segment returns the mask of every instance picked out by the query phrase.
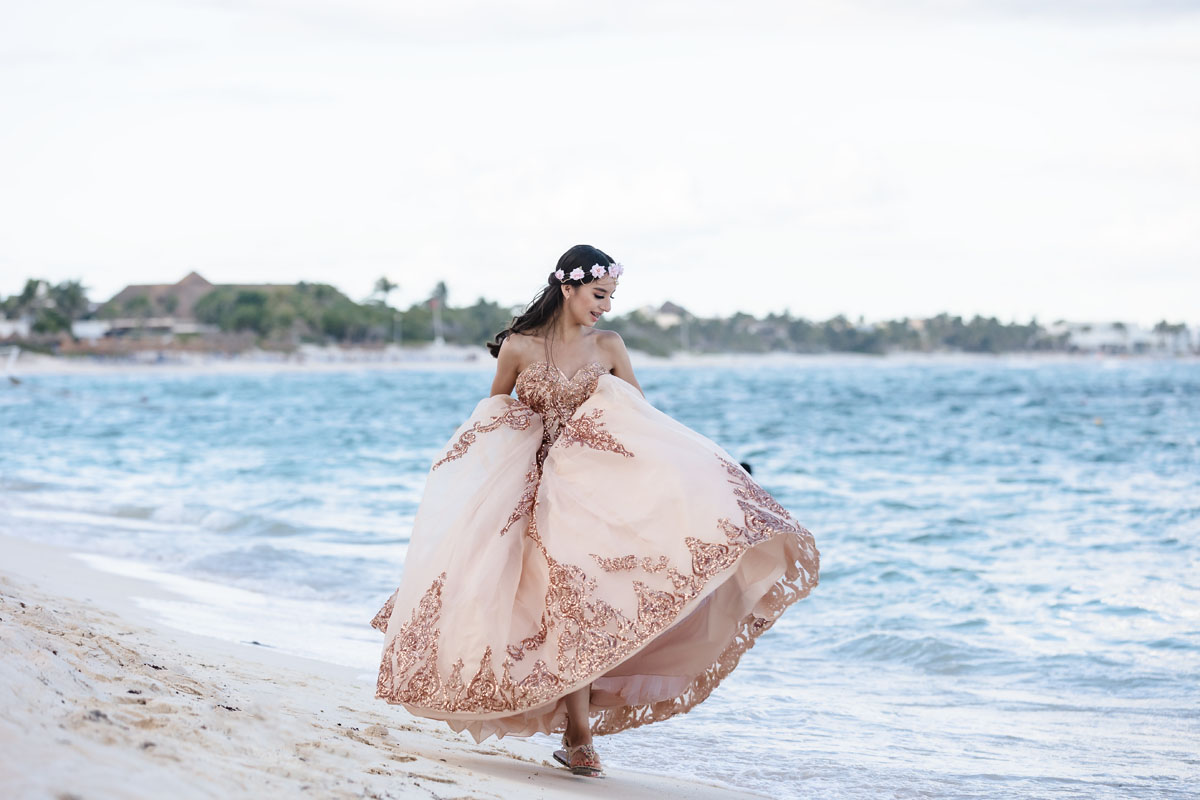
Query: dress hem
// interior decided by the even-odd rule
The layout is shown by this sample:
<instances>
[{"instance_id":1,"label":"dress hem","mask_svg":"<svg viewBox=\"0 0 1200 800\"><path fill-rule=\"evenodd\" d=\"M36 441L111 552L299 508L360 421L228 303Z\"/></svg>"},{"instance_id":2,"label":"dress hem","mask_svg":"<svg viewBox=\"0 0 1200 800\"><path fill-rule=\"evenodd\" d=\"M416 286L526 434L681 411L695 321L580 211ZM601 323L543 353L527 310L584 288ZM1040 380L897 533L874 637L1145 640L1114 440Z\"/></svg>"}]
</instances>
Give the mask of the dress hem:
<instances>
[{"instance_id":1,"label":"dress hem","mask_svg":"<svg viewBox=\"0 0 1200 800\"><path fill-rule=\"evenodd\" d=\"M638 705L602 709L589 715L593 735L607 735L661 721L688 711L706 699L712 692L738 665L742 655L752 647L759 636L769 630L788 607L807 596L820 580L815 575L812 583L802 587L785 575L775 581L759 601L768 600L767 618L752 612L743 617L735 633L716 661L693 679L686 690L672 698Z\"/></svg>"},{"instance_id":2,"label":"dress hem","mask_svg":"<svg viewBox=\"0 0 1200 800\"><path fill-rule=\"evenodd\" d=\"M753 612L746 614L737 625L734 632L716 660L690 680L686 689L673 697L642 704L593 709L589 712L590 728L594 736L608 735L666 719L688 711L705 700L711 693L738 665L743 654L753 647L758 637L770 629L787 608L807 596L819 583L819 573L811 573L811 582L803 581L802 555L787 563L783 573L753 604L756 609L766 600L765 617ZM737 573L744 557L755 549L774 541L773 537L749 548L721 575L710 580L703 593L699 594L665 627L620 659L547 701L528 708L483 714L468 712L450 712L418 706L390 697L385 693L376 693L375 697L393 705L401 706L414 715L441 721L457 732L470 729L474 724L521 716L539 717L535 712L543 708L549 716L565 696L599 679L640 653L673 625L686 617L703 601ZM552 723L525 733L510 731L492 731L475 741L480 743L490 736L502 738L506 735L526 738L537 733L553 734L565 731L565 723ZM372 622L373 627L385 632L391 598Z\"/></svg>"}]
</instances>

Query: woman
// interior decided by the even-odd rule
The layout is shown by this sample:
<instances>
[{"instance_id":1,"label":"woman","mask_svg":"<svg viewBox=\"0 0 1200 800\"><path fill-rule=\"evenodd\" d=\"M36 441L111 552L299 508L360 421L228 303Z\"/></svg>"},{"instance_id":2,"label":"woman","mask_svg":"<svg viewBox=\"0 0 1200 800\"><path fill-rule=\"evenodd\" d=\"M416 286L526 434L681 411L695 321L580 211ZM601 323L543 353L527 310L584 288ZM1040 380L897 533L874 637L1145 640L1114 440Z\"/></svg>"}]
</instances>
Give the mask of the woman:
<instances>
[{"instance_id":1,"label":"woman","mask_svg":"<svg viewBox=\"0 0 1200 800\"><path fill-rule=\"evenodd\" d=\"M487 346L498 361L491 397L481 400L432 465L412 533L400 586L371 623L386 635L376 695L475 738L563 731L563 747L554 756L576 774L599 775L602 768L591 739L684 713L704 699L788 605L807 595L818 582L819 554L812 537L719 446L654 408L643 398L620 335L593 327L610 308L623 267L597 248L579 244L566 252L529 308Z\"/></svg>"}]
</instances>

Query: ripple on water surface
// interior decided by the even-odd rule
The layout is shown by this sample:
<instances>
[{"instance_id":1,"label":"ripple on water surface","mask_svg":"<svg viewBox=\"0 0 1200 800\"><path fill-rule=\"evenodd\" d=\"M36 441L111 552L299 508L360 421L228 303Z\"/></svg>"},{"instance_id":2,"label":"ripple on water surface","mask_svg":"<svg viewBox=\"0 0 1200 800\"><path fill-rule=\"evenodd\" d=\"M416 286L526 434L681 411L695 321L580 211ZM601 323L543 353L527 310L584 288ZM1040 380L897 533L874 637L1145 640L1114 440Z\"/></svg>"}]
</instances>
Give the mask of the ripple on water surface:
<instances>
[{"instance_id":1,"label":"ripple on water surface","mask_svg":"<svg viewBox=\"0 0 1200 800\"><path fill-rule=\"evenodd\" d=\"M1197 699L1200 664L1200 371L1193 362L808 359L791 364L724 368L638 368L649 401L753 465L755 477L814 532L823 559L820 585L778 621L707 701L683 717L601 740L606 760L655 770L684 763L699 776L786 797L1195 798ZM314 374L32 377L0 394L5 467L0 477L0 529L120 558L231 589L226 609L215 590L180 617L199 627L326 658L349 658L369 672L380 641L366 623L395 586L429 463L491 385L487 371L318 373Z\"/></svg>"}]
</instances>

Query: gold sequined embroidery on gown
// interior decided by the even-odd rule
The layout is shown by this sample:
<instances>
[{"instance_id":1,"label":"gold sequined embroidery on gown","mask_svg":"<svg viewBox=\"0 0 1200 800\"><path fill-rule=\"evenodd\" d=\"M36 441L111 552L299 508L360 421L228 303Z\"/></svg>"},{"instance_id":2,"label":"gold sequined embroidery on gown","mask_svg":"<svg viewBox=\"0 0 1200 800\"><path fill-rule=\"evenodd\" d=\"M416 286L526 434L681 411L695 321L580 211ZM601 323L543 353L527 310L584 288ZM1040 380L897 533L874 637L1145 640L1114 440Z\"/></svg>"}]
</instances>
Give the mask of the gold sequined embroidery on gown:
<instances>
[{"instance_id":1,"label":"gold sequined embroidery on gown","mask_svg":"<svg viewBox=\"0 0 1200 800\"><path fill-rule=\"evenodd\" d=\"M375 696L469 733L476 739L565 730L565 695L591 682L591 729L598 736L665 719L701 703L788 606L807 595L818 582L819 553L811 535L718 445L651 406L635 388L594 361L571 376L541 360L526 367L516 380L517 399L498 395L481 400L432 465L414 523L400 585L370 623L386 635Z\"/></svg>"}]
</instances>

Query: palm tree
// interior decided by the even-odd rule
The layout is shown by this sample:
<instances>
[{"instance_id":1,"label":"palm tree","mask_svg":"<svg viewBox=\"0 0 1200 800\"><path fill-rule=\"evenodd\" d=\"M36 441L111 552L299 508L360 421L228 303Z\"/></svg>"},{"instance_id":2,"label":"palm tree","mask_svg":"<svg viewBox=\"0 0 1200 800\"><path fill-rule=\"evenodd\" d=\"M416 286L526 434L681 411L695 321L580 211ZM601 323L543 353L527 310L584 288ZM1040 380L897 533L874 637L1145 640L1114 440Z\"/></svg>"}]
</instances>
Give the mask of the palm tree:
<instances>
[{"instance_id":1,"label":"palm tree","mask_svg":"<svg viewBox=\"0 0 1200 800\"><path fill-rule=\"evenodd\" d=\"M378 278L374 288L374 293L383 297L382 302L386 305L391 292L399 288L399 284L392 282L385 276Z\"/></svg>"},{"instance_id":2,"label":"palm tree","mask_svg":"<svg viewBox=\"0 0 1200 800\"><path fill-rule=\"evenodd\" d=\"M70 320L75 320L83 316L88 311L88 302L85 289L79 280L71 280L62 282L48 289L49 296L57 310Z\"/></svg>"},{"instance_id":3,"label":"palm tree","mask_svg":"<svg viewBox=\"0 0 1200 800\"><path fill-rule=\"evenodd\" d=\"M1177 323L1173 324L1169 323L1164 319L1155 325L1153 330L1158 336L1158 346L1160 351L1167 349L1167 340L1170 336L1170 348L1172 353L1178 353L1180 350L1180 336L1189 330L1185 323Z\"/></svg>"},{"instance_id":4,"label":"palm tree","mask_svg":"<svg viewBox=\"0 0 1200 800\"><path fill-rule=\"evenodd\" d=\"M441 307L445 304L448 294L448 289L443 281L439 281L435 287L433 294L429 302L433 313L432 320L433 318L434 340L436 345L440 345L444 344L443 330L441 316Z\"/></svg>"},{"instance_id":5,"label":"palm tree","mask_svg":"<svg viewBox=\"0 0 1200 800\"><path fill-rule=\"evenodd\" d=\"M1119 332L1122 338L1122 351L1128 353L1131 349L1129 345L1130 333L1127 325L1122 322L1118 321L1112 323L1112 327Z\"/></svg>"},{"instance_id":6,"label":"palm tree","mask_svg":"<svg viewBox=\"0 0 1200 800\"><path fill-rule=\"evenodd\" d=\"M1158 349L1161 351L1166 349L1166 336L1170 333L1171 325L1164 319L1159 322L1154 326L1153 331L1158 336Z\"/></svg>"},{"instance_id":7,"label":"palm tree","mask_svg":"<svg viewBox=\"0 0 1200 800\"><path fill-rule=\"evenodd\" d=\"M376 281L374 289L374 294L382 296L382 303L386 308L391 293L399 288L399 284L391 281L386 276L382 276ZM403 343L398 341L397 332L402 338L402 326L397 325L396 318L399 313L397 309L392 309L390 324L390 337L394 342Z\"/></svg>"},{"instance_id":8,"label":"palm tree","mask_svg":"<svg viewBox=\"0 0 1200 800\"><path fill-rule=\"evenodd\" d=\"M18 304L18 309L23 310L27 310L32 308L36 299L38 298L43 281L39 279L27 279L26 283L19 297Z\"/></svg>"}]
</instances>

